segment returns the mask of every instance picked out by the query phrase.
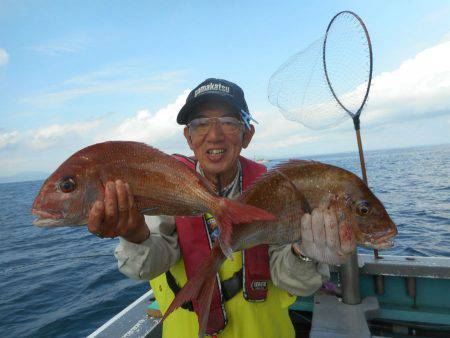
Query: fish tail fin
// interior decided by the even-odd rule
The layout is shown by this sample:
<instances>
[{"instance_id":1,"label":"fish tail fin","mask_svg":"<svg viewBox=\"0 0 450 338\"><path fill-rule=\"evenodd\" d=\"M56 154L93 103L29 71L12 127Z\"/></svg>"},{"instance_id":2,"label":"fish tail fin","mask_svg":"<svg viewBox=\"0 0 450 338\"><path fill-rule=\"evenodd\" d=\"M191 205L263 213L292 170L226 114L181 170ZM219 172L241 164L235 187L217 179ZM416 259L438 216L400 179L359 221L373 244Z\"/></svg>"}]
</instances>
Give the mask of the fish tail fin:
<instances>
[{"instance_id":1,"label":"fish tail fin","mask_svg":"<svg viewBox=\"0 0 450 338\"><path fill-rule=\"evenodd\" d=\"M233 224L249 223L255 221L271 221L276 220L276 216L262 209L225 198L220 198L219 207L213 212L220 228L220 233L219 242L223 252L227 258L231 259L232 250L231 247L231 239L233 231Z\"/></svg>"},{"instance_id":2,"label":"fish tail fin","mask_svg":"<svg viewBox=\"0 0 450 338\"><path fill-rule=\"evenodd\" d=\"M216 284L216 275L225 258L219 247L217 245L213 247L210 255L193 277L187 282L183 288L179 291L162 318L164 320L176 309L186 302L191 301L198 305L196 309L199 325L199 337L203 337L206 330L209 317L209 313L214 289Z\"/></svg>"}]
</instances>

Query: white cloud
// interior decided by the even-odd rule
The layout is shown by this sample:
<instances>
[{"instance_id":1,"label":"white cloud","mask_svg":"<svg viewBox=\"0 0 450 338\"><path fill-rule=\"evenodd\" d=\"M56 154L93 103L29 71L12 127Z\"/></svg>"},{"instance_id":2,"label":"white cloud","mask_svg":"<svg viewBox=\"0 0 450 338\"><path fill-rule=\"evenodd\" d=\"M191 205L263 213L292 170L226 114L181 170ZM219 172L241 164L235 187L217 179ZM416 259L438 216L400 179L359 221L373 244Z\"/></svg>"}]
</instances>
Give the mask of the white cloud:
<instances>
[{"instance_id":1,"label":"white cloud","mask_svg":"<svg viewBox=\"0 0 450 338\"><path fill-rule=\"evenodd\" d=\"M55 56L63 54L72 53L79 53L87 49L89 40L82 38L75 39L58 39L52 40L42 44L25 47L25 49L32 51L39 54L50 56Z\"/></svg>"},{"instance_id":2,"label":"white cloud","mask_svg":"<svg viewBox=\"0 0 450 338\"><path fill-rule=\"evenodd\" d=\"M22 102L39 107L48 107L60 105L76 99L80 97L96 94L113 93L147 93L155 91L162 91L167 89L167 85L155 83L148 79L127 79L123 80L107 81L95 84L91 84L83 86L79 86L49 93L45 93L23 99Z\"/></svg>"},{"instance_id":3,"label":"white cloud","mask_svg":"<svg viewBox=\"0 0 450 338\"><path fill-rule=\"evenodd\" d=\"M446 41L420 52L414 57L403 62L398 69L378 75L374 79L369 97L370 101L364 114L364 121L368 122L399 121L403 119L415 119L440 115L450 114L450 64L450 41Z\"/></svg>"},{"instance_id":4,"label":"white cloud","mask_svg":"<svg viewBox=\"0 0 450 338\"><path fill-rule=\"evenodd\" d=\"M88 144L110 140L130 140L144 142L164 149L168 147L178 151L185 148L184 143L180 145L180 141L184 141L182 134L183 126L176 124L176 117L180 109L184 103L189 91L185 90L182 94L178 96L174 102L161 109L154 113L150 113L148 109L139 111L133 116L125 119L121 122L113 126L107 125L105 118L98 118L87 121L62 124L54 124L43 127L36 130L30 130L22 132L14 131L0 134L0 149L5 148L7 144L20 144L21 148L38 149L42 150L55 148L70 144L74 147L76 142L79 142L80 148Z\"/></svg>"},{"instance_id":5,"label":"white cloud","mask_svg":"<svg viewBox=\"0 0 450 338\"><path fill-rule=\"evenodd\" d=\"M9 144L13 144L17 143L20 139L21 136L19 132L17 131L13 131L11 132L0 134L0 150L4 148Z\"/></svg>"},{"instance_id":6,"label":"white cloud","mask_svg":"<svg viewBox=\"0 0 450 338\"><path fill-rule=\"evenodd\" d=\"M82 122L49 125L38 129L20 132L14 131L0 134L0 159L4 165L0 170L0 176L14 175L14 170L18 171L35 170L44 170L51 171L55 169L57 163L60 163L74 152L90 144L110 140L130 140L144 142L159 148L167 153L185 153L189 151L182 133L183 127L176 123L176 117L190 90L185 90L173 102L153 113L148 110L140 110L133 116L127 118L112 127L106 118L98 118ZM22 162L21 167L14 167L13 162L19 158L30 160ZM37 156L42 163L38 166L33 159ZM6 146L15 145L14 149Z\"/></svg>"},{"instance_id":7,"label":"white cloud","mask_svg":"<svg viewBox=\"0 0 450 338\"><path fill-rule=\"evenodd\" d=\"M288 147L293 147L293 146L298 148L301 144L310 143L319 140L320 136L310 136L296 135L292 135L280 137L280 134L279 137L271 142L267 142L262 150L264 149L266 151L269 149L282 149Z\"/></svg>"},{"instance_id":8,"label":"white cloud","mask_svg":"<svg viewBox=\"0 0 450 338\"><path fill-rule=\"evenodd\" d=\"M130 140L139 141L163 148L168 145L173 146L175 140L181 141L183 126L176 124L176 118L179 111L185 102L189 90L185 90L182 94L178 96L175 102L169 104L165 107L152 114L147 110L138 111L134 116L127 118L111 130L96 137L96 141L117 140Z\"/></svg>"},{"instance_id":9,"label":"white cloud","mask_svg":"<svg viewBox=\"0 0 450 338\"><path fill-rule=\"evenodd\" d=\"M6 65L9 61L9 56L8 54L4 49L0 48L0 66Z\"/></svg>"},{"instance_id":10,"label":"white cloud","mask_svg":"<svg viewBox=\"0 0 450 338\"><path fill-rule=\"evenodd\" d=\"M18 145L20 150L30 149L28 150L36 149L43 150L58 147L62 145L69 144L76 139L85 138L89 138L89 132L96 130L100 125L103 119L94 119L89 121L83 122L63 124L54 124L35 130L30 130L21 132L15 131L0 134L0 151L10 145Z\"/></svg>"},{"instance_id":11,"label":"white cloud","mask_svg":"<svg viewBox=\"0 0 450 338\"><path fill-rule=\"evenodd\" d=\"M309 130L299 123L287 120L276 110L274 111L257 111L252 114L259 124L255 124L256 132L248 151L249 156L256 155L259 157L277 157L281 154L293 153L297 153L299 149L304 149L305 144L320 140L322 136L319 134Z\"/></svg>"},{"instance_id":12,"label":"white cloud","mask_svg":"<svg viewBox=\"0 0 450 338\"><path fill-rule=\"evenodd\" d=\"M85 138L88 133L98 128L101 122L101 119L96 119L91 121L65 124L54 124L40 129L34 132L32 136L28 141L30 147L38 149L45 149L59 146L68 142L76 137Z\"/></svg>"},{"instance_id":13,"label":"white cloud","mask_svg":"<svg viewBox=\"0 0 450 338\"><path fill-rule=\"evenodd\" d=\"M146 93L164 91L169 89L171 85L179 81L184 75L186 71L174 71L151 75L143 74L139 67L131 66L127 64L115 64L96 71L71 78L58 85L55 90L51 90L21 99L22 103L41 108L51 107L61 105L82 97L99 94L128 93Z\"/></svg>"}]
</instances>

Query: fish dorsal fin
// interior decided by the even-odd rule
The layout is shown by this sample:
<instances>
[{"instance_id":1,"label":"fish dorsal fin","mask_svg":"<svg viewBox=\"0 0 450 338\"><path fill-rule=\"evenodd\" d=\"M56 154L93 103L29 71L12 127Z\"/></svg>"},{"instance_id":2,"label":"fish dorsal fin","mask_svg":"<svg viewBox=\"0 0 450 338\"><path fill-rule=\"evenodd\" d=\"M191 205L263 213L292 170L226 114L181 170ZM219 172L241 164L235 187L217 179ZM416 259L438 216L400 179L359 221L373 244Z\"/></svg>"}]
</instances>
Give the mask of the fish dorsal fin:
<instances>
[{"instance_id":1,"label":"fish dorsal fin","mask_svg":"<svg viewBox=\"0 0 450 338\"><path fill-rule=\"evenodd\" d=\"M320 162L309 160L305 160L291 159L285 162L282 162L274 166L273 169L274 170L282 171L301 167L305 167L311 165L317 164L321 164Z\"/></svg>"}]
</instances>

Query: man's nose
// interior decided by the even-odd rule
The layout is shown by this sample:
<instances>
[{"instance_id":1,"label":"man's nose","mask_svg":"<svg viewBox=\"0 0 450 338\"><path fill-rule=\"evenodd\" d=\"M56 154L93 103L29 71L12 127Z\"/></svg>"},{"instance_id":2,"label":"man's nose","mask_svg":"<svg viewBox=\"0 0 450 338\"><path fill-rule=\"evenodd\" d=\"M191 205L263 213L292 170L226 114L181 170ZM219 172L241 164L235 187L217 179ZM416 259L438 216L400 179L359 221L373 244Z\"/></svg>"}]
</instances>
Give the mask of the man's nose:
<instances>
[{"instance_id":1,"label":"man's nose","mask_svg":"<svg viewBox=\"0 0 450 338\"><path fill-rule=\"evenodd\" d=\"M217 141L223 139L224 135L224 133L220 121L216 120L215 120L210 127L210 128L207 135L208 140Z\"/></svg>"}]
</instances>

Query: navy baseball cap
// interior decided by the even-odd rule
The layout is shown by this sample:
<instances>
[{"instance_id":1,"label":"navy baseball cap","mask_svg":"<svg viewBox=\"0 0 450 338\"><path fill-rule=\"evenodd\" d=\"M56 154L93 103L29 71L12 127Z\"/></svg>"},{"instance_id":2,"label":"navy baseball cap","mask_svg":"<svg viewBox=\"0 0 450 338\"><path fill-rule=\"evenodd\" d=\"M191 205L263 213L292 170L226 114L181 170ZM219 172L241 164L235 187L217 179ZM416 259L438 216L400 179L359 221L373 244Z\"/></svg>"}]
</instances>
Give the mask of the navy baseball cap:
<instances>
[{"instance_id":1,"label":"navy baseball cap","mask_svg":"<svg viewBox=\"0 0 450 338\"><path fill-rule=\"evenodd\" d=\"M245 102L244 92L239 86L232 82L221 79L212 78L208 78L191 91L186 100L185 104L178 113L177 120L177 124L187 124L189 121L189 117L195 110L198 105L207 102L220 102L225 104L232 108L243 120L247 126L251 118L246 101Z\"/></svg>"}]
</instances>

